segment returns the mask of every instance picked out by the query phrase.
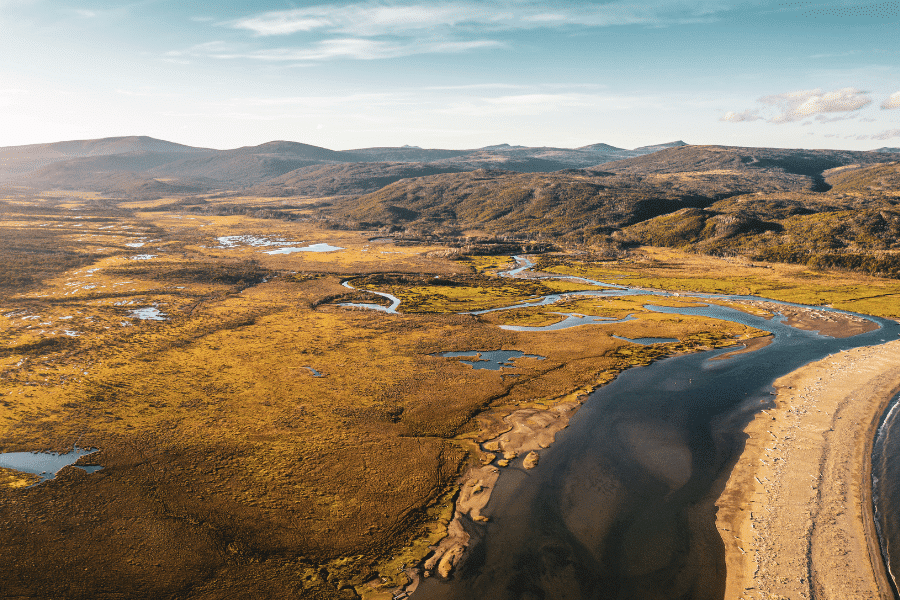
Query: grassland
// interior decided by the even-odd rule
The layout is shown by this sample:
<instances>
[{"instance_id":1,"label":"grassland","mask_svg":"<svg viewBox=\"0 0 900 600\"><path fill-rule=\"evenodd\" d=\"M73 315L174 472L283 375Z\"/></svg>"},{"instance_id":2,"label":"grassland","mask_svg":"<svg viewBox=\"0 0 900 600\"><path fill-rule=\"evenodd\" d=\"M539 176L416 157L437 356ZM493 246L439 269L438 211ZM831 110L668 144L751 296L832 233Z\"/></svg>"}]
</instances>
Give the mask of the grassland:
<instances>
[{"instance_id":1,"label":"grassland","mask_svg":"<svg viewBox=\"0 0 900 600\"><path fill-rule=\"evenodd\" d=\"M0 284L0 451L100 449L80 462L104 466L94 474L67 468L51 481L29 488L33 478L8 470L0 471L0 567L7 596L78 598L330 598L381 597L406 577L397 567L421 558L448 523L457 478L463 466L483 459L470 441L481 435L479 415L553 403L608 381L623 369L675 353L732 345L765 332L710 319L653 313L642 308L647 298L589 299L566 296L555 305L477 316L460 313L590 288L580 282L498 278L491 274L511 266L508 256L449 256L444 245L398 245L364 232L323 229L309 223L236 214L201 214L173 199L135 205L83 194L6 198L0 220L5 279ZM558 254L541 258L541 269L642 286L685 290L751 292L774 298L831 303L877 314L891 314L900 284L862 276L839 288L840 274L808 273L800 267L760 268L666 250L647 250L617 264ZM458 361L432 356L439 351L512 349L546 358L519 360L514 371L474 370ZM547 332L512 332L496 325L549 323L557 312L637 317L632 321ZM364 290L392 292L403 300L400 315L341 308L339 302L377 299ZM277 249L320 243L342 247L338 252L269 254ZM611 336L677 338L672 344L641 346ZM654 299L654 303L691 304L691 298ZM140 319L148 308L165 320Z\"/></svg>"},{"instance_id":2,"label":"grassland","mask_svg":"<svg viewBox=\"0 0 900 600\"><path fill-rule=\"evenodd\" d=\"M783 301L820 306L827 306L861 313L900 319L900 281L844 271L824 269L811 269L805 266L754 261L736 258L726 259L704 256L666 248L643 247L622 261L593 260L561 255L544 255L536 263L535 269L553 273L588 277L601 281L638 287L676 291L752 295Z\"/></svg>"}]
</instances>

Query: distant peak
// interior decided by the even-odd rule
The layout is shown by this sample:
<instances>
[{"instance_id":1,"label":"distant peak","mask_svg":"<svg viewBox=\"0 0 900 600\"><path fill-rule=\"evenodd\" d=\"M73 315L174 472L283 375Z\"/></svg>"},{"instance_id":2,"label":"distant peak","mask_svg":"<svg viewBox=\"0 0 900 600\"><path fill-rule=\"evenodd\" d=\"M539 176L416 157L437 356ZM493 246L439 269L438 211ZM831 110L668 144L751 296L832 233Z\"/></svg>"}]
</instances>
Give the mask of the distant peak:
<instances>
[{"instance_id":1,"label":"distant peak","mask_svg":"<svg viewBox=\"0 0 900 600\"><path fill-rule=\"evenodd\" d=\"M494 150L508 150L523 149L528 148L527 146L517 145L514 146L507 143L501 143L503 144L492 145L479 148L479 150L483 150L487 151Z\"/></svg>"},{"instance_id":2,"label":"distant peak","mask_svg":"<svg viewBox=\"0 0 900 600\"><path fill-rule=\"evenodd\" d=\"M407 149L423 149L419 146L411 145L406 144L408 145L403 145L402 148Z\"/></svg>"},{"instance_id":3,"label":"distant peak","mask_svg":"<svg viewBox=\"0 0 900 600\"><path fill-rule=\"evenodd\" d=\"M576 150L592 152L619 152L625 150L605 143L596 143L594 144L588 145L576 148Z\"/></svg>"},{"instance_id":4,"label":"distant peak","mask_svg":"<svg viewBox=\"0 0 900 600\"><path fill-rule=\"evenodd\" d=\"M636 151L645 150L663 150L663 149L687 146L688 144L681 140L677 141L647 146L640 147L635 149Z\"/></svg>"}]
</instances>

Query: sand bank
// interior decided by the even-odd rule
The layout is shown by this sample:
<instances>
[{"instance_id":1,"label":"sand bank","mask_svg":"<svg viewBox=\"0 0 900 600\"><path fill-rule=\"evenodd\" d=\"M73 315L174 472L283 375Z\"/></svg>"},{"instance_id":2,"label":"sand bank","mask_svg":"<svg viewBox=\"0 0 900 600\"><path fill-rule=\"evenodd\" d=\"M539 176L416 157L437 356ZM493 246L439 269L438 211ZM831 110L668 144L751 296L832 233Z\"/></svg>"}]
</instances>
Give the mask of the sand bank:
<instances>
[{"instance_id":1,"label":"sand bank","mask_svg":"<svg viewBox=\"0 0 900 600\"><path fill-rule=\"evenodd\" d=\"M882 413L900 387L900 340L886 344L842 352L808 365L776 381L776 408L758 413L745 430L749 439L718 500L716 524L725 546L727 571L725 599L815 598L820 599L892 599L872 522L870 461L873 438Z\"/></svg>"},{"instance_id":2,"label":"sand bank","mask_svg":"<svg viewBox=\"0 0 900 600\"><path fill-rule=\"evenodd\" d=\"M531 469L537 466L539 459L538 450L549 447L553 442L557 433L566 427L585 396L582 392L567 396L571 400L560 402L549 408L536 408L518 409L507 415L491 411L479 417L483 437L488 439L479 445L482 465L468 469L460 480L460 492L457 499L453 518L449 524L447 535L432 551L419 567L414 567L408 572L412 583L405 591L410 594L418 584L419 575L429 577L436 573L444 578L448 577L461 558L471 539L463 523L465 516L475 522L484 522L488 520L480 511L486 507L500 473L499 467L507 467L512 460L527 452L521 468Z\"/></svg>"},{"instance_id":3,"label":"sand bank","mask_svg":"<svg viewBox=\"0 0 900 600\"><path fill-rule=\"evenodd\" d=\"M801 330L816 331L824 335L839 338L846 338L877 329L877 323L863 317L852 314L832 311L810 306L795 306L762 300L744 300L740 303L783 316L787 325Z\"/></svg>"}]
</instances>

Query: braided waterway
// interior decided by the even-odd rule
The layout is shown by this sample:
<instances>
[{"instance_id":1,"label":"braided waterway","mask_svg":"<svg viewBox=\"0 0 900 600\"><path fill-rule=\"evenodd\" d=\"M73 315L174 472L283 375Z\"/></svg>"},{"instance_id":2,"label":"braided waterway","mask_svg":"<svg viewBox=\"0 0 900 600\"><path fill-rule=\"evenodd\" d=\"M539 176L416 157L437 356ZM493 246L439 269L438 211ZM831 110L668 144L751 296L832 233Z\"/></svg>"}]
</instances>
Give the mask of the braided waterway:
<instances>
[{"instance_id":1,"label":"braided waterway","mask_svg":"<svg viewBox=\"0 0 900 600\"><path fill-rule=\"evenodd\" d=\"M412 597L430 600L483 598L502 599L722 599L725 585L724 547L715 525L715 504L743 442L743 429L759 409L771 406L772 381L811 362L848 348L875 345L898 338L900 323L867 316L879 329L840 339L791 327L781 317L769 320L726 307L712 305L692 308L651 307L658 311L728 320L773 332L773 343L755 351L713 361L731 348L674 357L624 372L616 380L592 393L551 446L541 452L539 468L525 471L521 457L502 470L485 510L486 523L462 520L471 537L469 546L449 581L432 577L421 581ZM618 286L588 294L600 295L667 294ZM755 297L689 294L693 297L761 301ZM785 307L808 307L787 303L773 303ZM597 322L581 326L603 326Z\"/></svg>"}]
</instances>

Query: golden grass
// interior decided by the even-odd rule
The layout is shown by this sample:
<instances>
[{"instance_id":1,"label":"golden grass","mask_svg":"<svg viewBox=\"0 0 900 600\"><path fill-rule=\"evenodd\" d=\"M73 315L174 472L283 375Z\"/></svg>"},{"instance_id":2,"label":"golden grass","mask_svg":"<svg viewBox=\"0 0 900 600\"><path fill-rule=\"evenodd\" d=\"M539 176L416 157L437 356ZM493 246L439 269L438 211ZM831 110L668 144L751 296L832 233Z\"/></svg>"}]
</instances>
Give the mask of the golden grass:
<instances>
[{"instance_id":1,"label":"golden grass","mask_svg":"<svg viewBox=\"0 0 900 600\"><path fill-rule=\"evenodd\" d=\"M692 254L673 249L643 247L641 260L594 263L548 257L542 259L538 267L552 273L578 275L612 283L656 289L691 291L726 294L753 295L776 300L815 305L824 305L874 315L895 318L900 317L900 303L895 302L900 294L900 282L856 273L830 270L810 271L807 267L775 263L755 263L743 260L730 260Z\"/></svg>"},{"instance_id":2,"label":"golden grass","mask_svg":"<svg viewBox=\"0 0 900 600\"><path fill-rule=\"evenodd\" d=\"M730 345L765 332L722 321L647 312L640 304L690 305L691 298L568 298L558 305L476 317L454 313L514 303L541 294L594 289L579 282L519 280L472 274L468 266L442 257L439 247L371 243L363 232L335 232L283 221L144 212L113 217L114 229L98 222L70 235L84 245L89 263L47 276L40 287L0 298L0 451L97 447L103 470L90 476L72 468L50 483L23 490L21 476L0 471L0 570L15 574L19 595L56 590L58 572L76 573L85 589L122 589L119 573L140 572L133 595L168 596L190 585L208 598L233 596L238 589L277 589L272 595L333 598L349 587L361 588L377 573L398 585L403 578L396 567L418 559L446 528L455 478L465 459L466 440L478 434L476 416L489 407L547 404L608 381L623 369L678 352ZM342 309L330 304L351 294L340 281L369 279L372 289L393 290L419 313L397 315ZM261 248L216 248L218 236L247 234L335 244L347 250L317 255L266 255ZM499 330L496 322L542 322L554 310L639 318L628 323L584 326L556 332L520 333ZM514 378L432 355L440 351L514 349L547 358L518 361ZM129 315L132 308L152 306L168 314L168 321L140 321ZM677 337L673 344L641 346L611 337ZM506 258L482 257L469 264L482 272L506 268ZM66 570L61 570L60 531L79 551L66 554ZM27 236L41 222L12 219L7 223ZM161 240L141 249L124 246L138 236ZM636 266L609 272L639 280ZM133 262L130 255L156 253L159 258Z\"/></svg>"}]
</instances>

